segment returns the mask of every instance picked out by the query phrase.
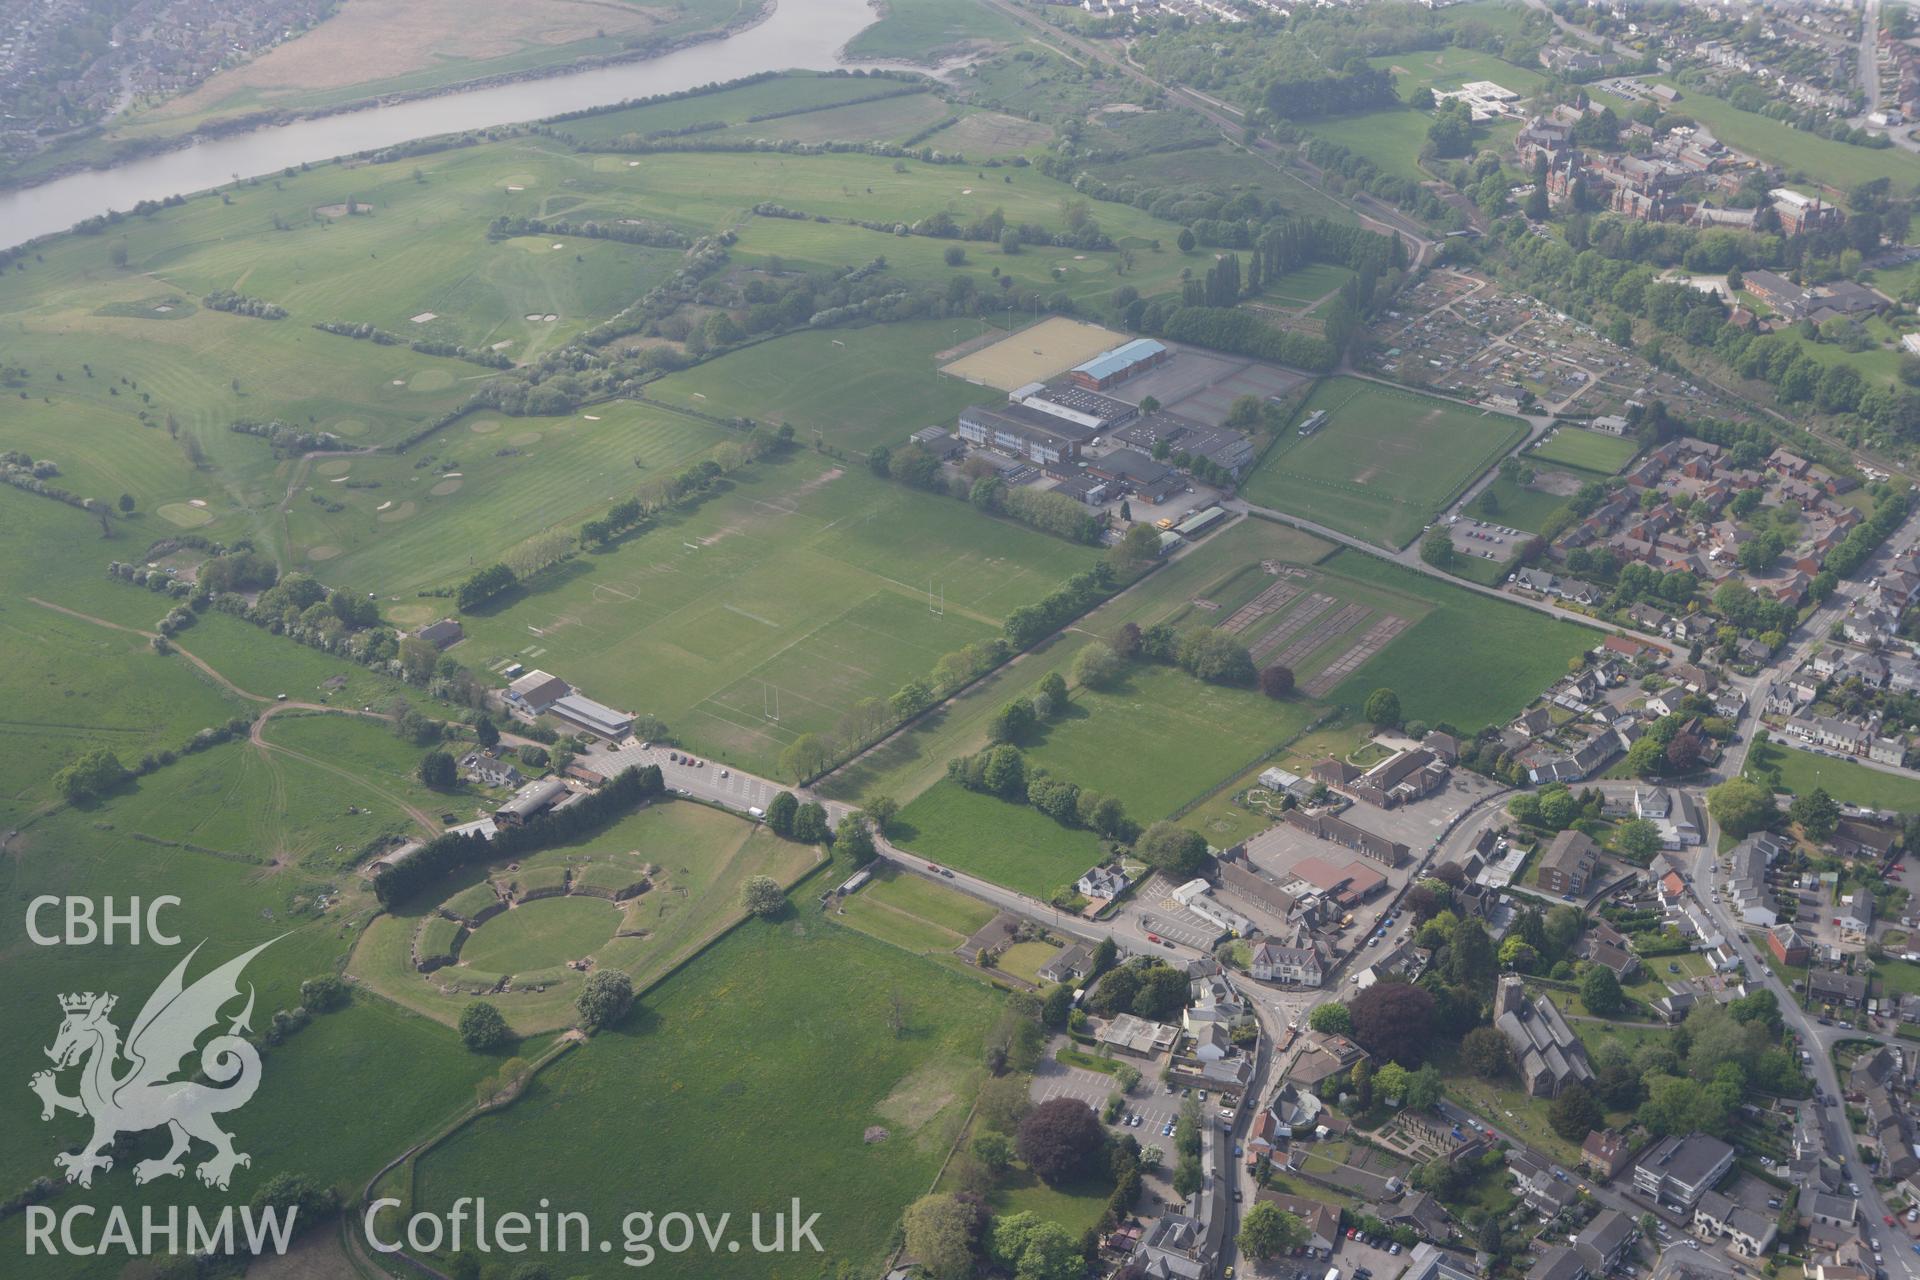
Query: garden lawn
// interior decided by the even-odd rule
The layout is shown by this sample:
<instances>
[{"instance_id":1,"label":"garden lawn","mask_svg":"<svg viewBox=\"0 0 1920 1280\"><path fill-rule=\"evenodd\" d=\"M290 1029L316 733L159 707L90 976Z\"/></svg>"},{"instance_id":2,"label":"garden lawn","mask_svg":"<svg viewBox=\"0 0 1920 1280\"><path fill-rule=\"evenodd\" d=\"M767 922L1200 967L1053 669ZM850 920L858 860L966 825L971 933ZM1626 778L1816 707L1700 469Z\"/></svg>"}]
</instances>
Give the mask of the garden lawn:
<instances>
[{"instance_id":1,"label":"garden lawn","mask_svg":"<svg viewBox=\"0 0 1920 1280\"><path fill-rule=\"evenodd\" d=\"M826 922L809 905L788 922L746 924L649 997L617 1028L598 1036L543 1073L512 1107L473 1123L427 1155L417 1167L415 1208L445 1212L459 1196L483 1195L502 1208L533 1209L539 1195L612 1224L633 1208L731 1210L742 1234L747 1213L785 1211L797 1192L826 1252L807 1265L874 1272L900 1210L927 1190L964 1121L979 1078L983 1044L1001 1001L988 987ZM536 1258L571 1275L628 1275L617 1253ZM649 1269L672 1277L714 1275L715 1261L701 1253L660 1255ZM725 1269L741 1277L785 1275L791 1259L743 1251ZM906 1011L903 1031L888 1029L894 1000ZM884 1141L865 1140L873 1125L886 1129Z\"/></svg>"},{"instance_id":2,"label":"garden lawn","mask_svg":"<svg viewBox=\"0 0 1920 1280\"><path fill-rule=\"evenodd\" d=\"M1519 420L1354 378L1340 377L1321 382L1296 416L1296 422L1314 411L1328 411L1330 419L1311 436L1301 438L1290 428L1266 454L1245 485L1249 500L1389 547L1408 545L1440 510L1525 436L1525 425Z\"/></svg>"},{"instance_id":3,"label":"garden lawn","mask_svg":"<svg viewBox=\"0 0 1920 1280\"><path fill-rule=\"evenodd\" d=\"M1920 780L1881 772L1857 761L1833 759L1800 750L1771 737L1767 742L1753 744L1745 769L1749 777L1778 773L1778 789L1800 795L1822 786L1841 803L1905 813L1920 811Z\"/></svg>"},{"instance_id":4,"label":"garden lawn","mask_svg":"<svg viewBox=\"0 0 1920 1280\"><path fill-rule=\"evenodd\" d=\"M1024 39L1024 29L1000 12L970 0L889 0L881 18L850 41L842 52L851 59L882 59L932 65L953 54L988 43L1013 44Z\"/></svg>"},{"instance_id":5,"label":"garden lawn","mask_svg":"<svg viewBox=\"0 0 1920 1280\"><path fill-rule=\"evenodd\" d=\"M1613 475L1622 470L1638 451L1638 441L1631 437L1623 437L1576 426L1563 426L1558 428L1545 440L1528 451L1528 456L1545 462L1557 462L1605 475Z\"/></svg>"},{"instance_id":6,"label":"garden lawn","mask_svg":"<svg viewBox=\"0 0 1920 1280\"><path fill-rule=\"evenodd\" d=\"M1449 723L1470 734L1485 725L1503 723L1524 708L1543 688L1565 674L1569 659L1596 645L1602 636L1595 630L1491 599L1348 549L1335 554L1324 566L1331 572L1422 599L1436 607L1334 690L1329 700L1358 708L1374 688L1389 687L1398 693L1406 718Z\"/></svg>"},{"instance_id":7,"label":"garden lawn","mask_svg":"<svg viewBox=\"0 0 1920 1280\"><path fill-rule=\"evenodd\" d=\"M1029 806L1015 804L944 781L927 790L900 812L891 840L911 853L1044 900L1101 860L1100 839L1091 831L1067 828Z\"/></svg>"}]
</instances>

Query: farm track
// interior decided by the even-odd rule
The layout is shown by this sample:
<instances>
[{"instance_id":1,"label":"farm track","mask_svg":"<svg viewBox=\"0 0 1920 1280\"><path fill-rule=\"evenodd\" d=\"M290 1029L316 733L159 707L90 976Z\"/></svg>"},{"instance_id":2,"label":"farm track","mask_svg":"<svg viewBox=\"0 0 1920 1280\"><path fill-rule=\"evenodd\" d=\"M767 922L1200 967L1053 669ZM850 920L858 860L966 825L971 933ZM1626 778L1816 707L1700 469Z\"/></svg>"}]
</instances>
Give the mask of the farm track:
<instances>
[{"instance_id":1,"label":"farm track","mask_svg":"<svg viewBox=\"0 0 1920 1280\"><path fill-rule=\"evenodd\" d=\"M303 701L283 701L244 689L192 652L170 640L175 650L227 692L249 701L266 704L263 712L252 720L248 742L263 753L277 752L360 785L407 814L428 835L438 834L440 824L431 814L355 773L303 752L267 741L263 732L267 721L287 710L340 714L389 722L393 717L387 713L358 711L322 703ZM120 624L33 596L27 597L33 604L105 628L154 640L158 633Z\"/></svg>"}]
</instances>

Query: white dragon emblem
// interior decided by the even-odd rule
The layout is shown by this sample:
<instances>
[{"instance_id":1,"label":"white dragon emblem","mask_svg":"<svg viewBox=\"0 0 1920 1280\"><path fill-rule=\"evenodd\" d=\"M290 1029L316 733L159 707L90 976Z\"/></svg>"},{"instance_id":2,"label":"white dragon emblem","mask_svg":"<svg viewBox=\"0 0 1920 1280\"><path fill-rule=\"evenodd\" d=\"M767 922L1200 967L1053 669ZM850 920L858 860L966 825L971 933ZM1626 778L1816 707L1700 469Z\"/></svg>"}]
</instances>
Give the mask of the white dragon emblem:
<instances>
[{"instance_id":1,"label":"white dragon emblem","mask_svg":"<svg viewBox=\"0 0 1920 1280\"><path fill-rule=\"evenodd\" d=\"M199 1071L213 1085L173 1078L202 1035L218 1023L221 1008L239 996L238 974L272 940L244 953L185 988L182 978L198 947L182 960L147 1000L122 1046L118 1030L108 1018L118 999L111 994L72 994L59 997L65 1017L53 1045L45 1051L55 1067L35 1073L29 1085L42 1101L42 1121L63 1110L93 1119L92 1137L76 1151L57 1154L54 1161L69 1181L89 1188L95 1171L110 1171L113 1159L102 1152L117 1136L166 1126L172 1143L164 1157L139 1161L133 1172L136 1184L184 1173L181 1159L196 1138L214 1147L214 1154L195 1169L201 1182L225 1190L235 1166L250 1165L250 1156L233 1150L232 1137L215 1124L216 1115L242 1107L254 1095L260 1080L260 1059L254 1047L238 1033L247 1030L255 999L249 986L246 1006L223 1033L212 1038L199 1051ZM78 1097L59 1093L55 1072L81 1066Z\"/></svg>"}]
</instances>

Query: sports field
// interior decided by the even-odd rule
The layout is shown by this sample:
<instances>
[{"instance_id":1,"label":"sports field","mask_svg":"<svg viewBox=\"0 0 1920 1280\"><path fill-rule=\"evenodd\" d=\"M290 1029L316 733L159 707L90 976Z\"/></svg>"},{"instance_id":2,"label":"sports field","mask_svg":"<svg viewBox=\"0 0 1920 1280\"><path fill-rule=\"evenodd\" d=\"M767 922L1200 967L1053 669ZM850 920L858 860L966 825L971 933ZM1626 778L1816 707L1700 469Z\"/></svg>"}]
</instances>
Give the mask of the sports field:
<instances>
[{"instance_id":1,"label":"sports field","mask_svg":"<svg viewBox=\"0 0 1920 1280\"><path fill-rule=\"evenodd\" d=\"M473 1123L421 1160L414 1183L414 1208L446 1211L458 1196L485 1195L490 1205L531 1210L538 1195L614 1224L637 1205L734 1212L733 1231L746 1235L746 1213L782 1211L799 1194L803 1218L815 1212L823 1256L807 1251L807 1268L874 1275L898 1212L930 1186L966 1116L980 1076L983 1043L1001 1002L986 985L822 918L810 903L788 922L747 924L698 959L611 1033L598 1036L545 1072L513 1106ZM633 1273L613 1254L525 1255L568 1275L615 1276ZM702 1251L657 1254L647 1272L682 1277L714 1276L717 1264ZM771 1277L788 1274L793 1258L743 1249L723 1266L728 1275ZM894 1009L903 1018L899 1032L888 1029Z\"/></svg>"},{"instance_id":2,"label":"sports field","mask_svg":"<svg viewBox=\"0 0 1920 1280\"><path fill-rule=\"evenodd\" d=\"M1054 316L969 353L945 365L941 371L951 376L1009 391L1032 382L1045 380L1129 340L1124 334L1097 325Z\"/></svg>"},{"instance_id":3,"label":"sports field","mask_svg":"<svg viewBox=\"0 0 1920 1280\"><path fill-rule=\"evenodd\" d=\"M1539 444L1527 451L1529 457L1546 462L1555 462L1606 475L1618 474L1639 450L1638 440L1574 426L1560 426Z\"/></svg>"},{"instance_id":4,"label":"sports field","mask_svg":"<svg viewBox=\"0 0 1920 1280\"><path fill-rule=\"evenodd\" d=\"M648 398L726 417L748 417L760 422L793 424L804 443L818 438L853 453L904 444L912 430L951 422L967 405L1004 400L994 389L939 375L936 354L980 336L999 333L981 321L956 317L948 320L920 320L838 331L801 331L746 348L717 361L665 377L647 387Z\"/></svg>"},{"instance_id":5,"label":"sports field","mask_svg":"<svg viewBox=\"0 0 1920 1280\"><path fill-rule=\"evenodd\" d=\"M657 715L699 753L762 773L779 774L781 750L804 732L831 733L856 700L890 695L911 679L925 679L942 656L996 635L1009 610L1042 597L1099 553L873 477L865 468L797 450L789 460L744 471L729 492L690 512L678 513L608 553L578 556L532 588L468 619L470 665L499 665L510 659L554 672L609 704Z\"/></svg>"},{"instance_id":6,"label":"sports field","mask_svg":"<svg viewBox=\"0 0 1920 1280\"><path fill-rule=\"evenodd\" d=\"M1285 306L1306 307L1341 289L1355 275L1351 269L1332 263L1315 262L1286 273L1266 283L1264 295Z\"/></svg>"},{"instance_id":7,"label":"sports field","mask_svg":"<svg viewBox=\"0 0 1920 1280\"><path fill-rule=\"evenodd\" d=\"M1296 422L1315 411L1326 410L1330 419L1312 435L1303 439L1290 431L1267 453L1244 487L1249 500L1390 547L1405 546L1465 487L1523 438L1526 428L1522 421L1358 379L1341 377L1322 382L1296 416Z\"/></svg>"}]
</instances>

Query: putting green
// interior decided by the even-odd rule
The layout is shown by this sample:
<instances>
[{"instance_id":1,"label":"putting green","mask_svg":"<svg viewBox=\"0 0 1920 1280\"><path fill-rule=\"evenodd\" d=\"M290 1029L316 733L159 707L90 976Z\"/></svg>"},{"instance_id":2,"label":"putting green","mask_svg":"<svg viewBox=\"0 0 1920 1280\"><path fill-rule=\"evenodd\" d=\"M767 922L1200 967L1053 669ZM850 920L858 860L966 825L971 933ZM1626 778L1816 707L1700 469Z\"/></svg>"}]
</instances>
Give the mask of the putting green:
<instances>
[{"instance_id":1,"label":"putting green","mask_svg":"<svg viewBox=\"0 0 1920 1280\"><path fill-rule=\"evenodd\" d=\"M335 434L344 436L355 437L365 434L368 429L368 425L365 421L354 418L344 418L334 422L329 429Z\"/></svg>"},{"instance_id":2,"label":"putting green","mask_svg":"<svg viewBox=\"0 0 1920 1280\"><path fill-rule=\"evenodd\" d=\"M509 444L516 446L526 446L539 442L542 438L542 432L530 430L516 433L509 438Z\"/></svg>"},{"instance_id":3,"label":"putting green","mask_svg":"<svg viewBox=\"0 0 1920 1280\"><path fill-rule=\"evenodd\" d=\"M322 544L311 547L306 552L306 559L311 562L318 562L328 560L338 556L341 552L340 547Z\"/></svg>"},{"instance_id":4,"label":"putting green","mask_svg":"<svg viewBox=\"0 0 1920 1280\"><path fill-rule=\"evenodd\" d=\"M489 919L469 935L460 952L461 963L483 971L509 973L548 968L588 956L611 940L622 911L608 899L576 895L537 899L512 908Z\"/></svg>"},{"instance_id":5,"label":"putting green","mask_svg":"<svg viewBox=\"0 0 1920 1280\"><path fill-rule=\"evenodd\" d=\"M407 385L412 390L427 392L435 392L445 390L454 384L454 375L446 369L425 369L412 376Z\"/></svg>"},{"instance_id":6,"label":"putting green","mask_svg":"<svg viewBox=\"0 0 1920 1280\"><path fill-rule=\"evenodd\" d=\"M415 502L411 500L405 500L398 503L389 509L378 513L378 518L384 522L392 522L402 520L415 514L418 508Z\"/></svg>"},{"instance_id":7,"label":"putting green","mask_svg":"<svg viewBox=\"0 0 1920 1280\"><path fill-rule=\"evenodd\" d=\"M174 525L185 528L200 527L211 523L214 517L210 511L183 502L163 504L156 509L156 514Z\"/></svg>"},{"instance_id":8,"label":"putting green","mask_svg":"<svg viewBox=\"0 0 1920 1280\"><path fill-rule=\"evenodd\" d=\"M496 421L477 421L470 424L469 428L473 433L486 434L498 431L502 425Z\"/></svg>"},{"instance_id":9,"label":"putting green","mask_svg":"<svg viewBox=\"0 0 1920 1280\"><path fill-rule=\"evenodd\" d=\"M346 475L352 464L350 459L328 459L317 463L315 469L317 474L330 477Z\"/></svg>"},{"instance_id":10,"label":"putting green","mask_svg":"<svg viewBox=\"0 0 1920 1280\"><path fill-rule=\"evenodd\" d=\"M459 490L463 484L463 480L457 478L443 480L432 486L429 491L429 496L447 496Z\"/></svg>"}]
</instances>

